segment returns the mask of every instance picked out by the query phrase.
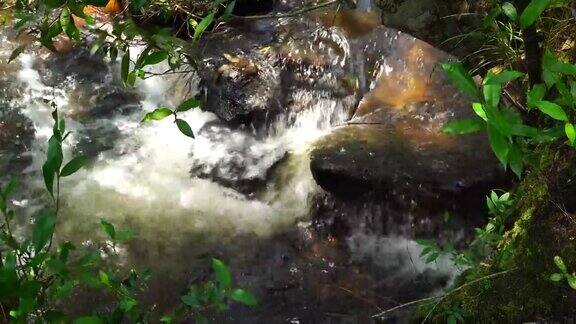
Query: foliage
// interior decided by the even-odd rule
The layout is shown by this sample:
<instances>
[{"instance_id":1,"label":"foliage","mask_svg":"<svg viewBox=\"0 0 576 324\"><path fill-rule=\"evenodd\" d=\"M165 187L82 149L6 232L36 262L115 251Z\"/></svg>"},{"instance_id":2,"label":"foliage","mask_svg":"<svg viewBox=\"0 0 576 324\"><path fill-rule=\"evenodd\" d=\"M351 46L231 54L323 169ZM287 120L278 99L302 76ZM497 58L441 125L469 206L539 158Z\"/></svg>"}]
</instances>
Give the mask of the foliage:
<instances>
[{"instance_id":1,"label":"foliage","mask_svg":"<svg viewBox=\"0 0 576 324\"><path fill-rule=\"evenodd\" d=\"M171 115L175 116L174 117L174 121L181 133L189 137L194 138L193 132L189 124L185 120L178 118L178 113L185 112L193 108L200 107L200 103L197 99L191 98L180 103L178 107L172 110L168 108L164 107L157 108L153 111L146 114L142 120L142 122L157 121L161 120Z\"/></svg>"},{"instance_id":2,"label":"foliage","mask_svg":"<svg viewBox=\"0 0 576 324\"><path fill-rule=\"evenodd\" d=\"M555 256L554 258L554 262L557 267L560 271L559 273L554 273L550 276L550 280L555 281L553 282L558 282L564 279L565 279L568 284L572 289L576 290L576 277L574 274L568 273L568 270L563 260L560 256Z\"/></svg>"},{"instance_id":3,"label":"foliage","mask_svg":"<svg viewBox=\"0 0 576 324\"><path fill-rule=\"evenodd\" d=\"M549 51L545 53L543 70L544 84L536 84L529 90L526 96L526 106L519 111L502 105L501 97L505 85L524 76L521 72L508 70L497 73L489 71L483 82L481 90L475 88L473 80L460 63L446 63L442 65L448 76L458 88L471 96L475 101L472 106L473 110L477 117L463 121L450 122L443 127L443 132L455 134L464 134L486 129L492 150L504 167L510 167L517 176L521 177L526 161L526 155L529 146L545 142L549 142L565 138L569 145L573 145L576 137L572 120L568 114L576 107L576 65L560 61ZM527 116L539 111L538 121L542 120L540 128L537 124L529 125Z\"/></svg>"},{"instance_id":4,"label":"foliage","mask_svg":"<svg viewBox=\"0 0 576 324\"><path fill-rule=\"evenodd\" d=\"M53 133L48 142L46 161L42 167L46 189L54 201L53 207L37 212L34 217L31 233L23 235L15 235L14 228L15 210L10 208L10 200L16 189L17 181L11 181L0 189L0 211L4 218L0 230L0 306L3 311L1 321L18 323L33 322L68 322L65 304L73 292L84 287L98 289L111 297L115 302L112 310L104 314L90 314L76 319L74 323L119 323L127 320L131 322L147 322L152 313L138 302L137 295L144 287L151 275L149 271L139 272L133 269L127 273L104 263L101 255L109 254L109 250L87 250L68 241L60 243L56 249L52 248L54 235L57 228L61 179L71 175L81 169L88 161L83 157L75 157L62 167L63 161L62 144L67 137L64 120L59 118L55 109L53 115L54 121ZM230 302L237 302L251 307L257 304L255 297L244 289L232 287L232 276L228 267L221 260L213 259L212 264L215 275L214 279L190 287L188 292L182 298L182 303L173 314L164 316L163 322L178 322L190 318L205 321L208 315L225 310ZM134 232L124 229L118 229L105 220L101 220L101 227L111 242L114 254L118 245L126 242L134 236ZM191 103L179 107L180 111L191 108Z\"/></svg>"}]
</instances>

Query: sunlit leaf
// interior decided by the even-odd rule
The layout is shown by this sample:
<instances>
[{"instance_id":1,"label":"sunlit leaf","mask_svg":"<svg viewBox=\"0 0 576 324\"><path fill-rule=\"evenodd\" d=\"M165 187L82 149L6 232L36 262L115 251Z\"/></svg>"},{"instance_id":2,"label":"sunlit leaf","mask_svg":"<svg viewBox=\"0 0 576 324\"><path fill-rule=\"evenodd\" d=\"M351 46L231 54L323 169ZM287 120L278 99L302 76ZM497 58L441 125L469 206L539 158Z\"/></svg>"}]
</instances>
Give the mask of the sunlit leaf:
<instances>
[{"instance_id":1,"label":"sunlit leaf","mask_svg":"<svg viewBox=\"0 0 576 324\"><path fill-rule=\"evenodd\" d=\"M576 278L575 276L571 274L567 274L566 277L569 285L572 289L576 290Z\"/></svg>"},{"instance_id":2,"label":"sunlit leaf","mask_svg":"<svg viewBox=\"0 0 576 324\"><path fill-rule=\"evenodd\" d=\"M243 289L236 289L231 293L230 297L234 300L248 306L255 306L257 305L257 301L255 297L249 292Z\"/></svg>"},{"instance_id":3,"label":"sunlit leaf","mask_svg":"<svg viewBox=\"0 0 576 324\"><path fill-rule=\"evenodd\" d=\"M546 86L543 84L537 84L533 86L533 88L528 92L527 97L527 102L528 108L535 108L537 103L543 100L544 97L546 93Z\"/></svg>"},{"instance_id":4,"label":"sunlit leaf","mask_svg":"<svg viewBox=\"0 0 576 324\"><path fill-rule=\"evenodd\" d=\"M536 103L536 105L540 111L554 119L562 121L566 121L569 119L568 118L562 107L554 103L547 101L540 101Z\"/></svg>"},{"instance_id":5,"label":"sunlit leaf","mask_svg":"<svg viewBox=\"0 0 576 324\"><path fill-rule=\"evenodd\" d=\"M555 282L559 282L560 281L564 278L564 274L558 273L554 273L550 276L550 280Z\"/></svg>"},{"instance_id":6,"label":"sunlit leaf","mask_svg":"<svg viewBox=\"0 0 576 324\"><path fill-rule=\"evenodd\" d=\"M193 35L194 40L198 40L213 21L215 16L215 12L212 12L209 14L200 21L194 28L194 37Z\"/></svg>"},{"instance_id":7,"label":"sunlit leaf","mask_svg":"<svg viewBox=\"0 0 576 324\"><path fill-rule=\"evenodd\" d=\"M168 57L168 52L164 51L158 51L149 54L145 57L142 63L142 66L150 65L154 65L159 63L167 59Z\"/></svg>"},{"instance_id":8,"label":"sunlit leaf","mask_svg":"<svg viewBox=\"0 0 576 324\"><path fill-rule=\"evenodd\" d=\"M565 126L565 132L568 139L571 144L574 144L576 140L576 130L573 124L571 123L566 123Z\"/></svg>"},{"instance_id":9,"label":"sunlit leaf","mask_svg":"<svg viewBox=\"0 0 576 324\"><path fill-rule=\"evenodd\" d=\"M505 84L509 82L524 76L524 73L512 70L513 71L504 71L498 74L491 74L490 77L485 78L484 82L485 86L487 84L493 84L500 85Z\"/></svg>"},{"instance_id":10,"label":"sunlit leaf","mask_svg":"<svg viewBox=\"0 0 576 324\"><path fill-rule=\"evenodd\" d=\"M444 63L440 65L446 73L448 77L453 83L456 87L473 98L474 99L478 98L478 89L474 81L468 72L461 63Z\"/></svg>"},{"instance_id":11,"label":"sunlit leaf","mask_svg":"<svg viewBox=\"0 0 576 324\"><path fill-rule=\"evenodd\" d=\"M562 273L566 273L567 272L567 268L565 264L560 256L555 256L554 258L554 262L558 268Z\"/></svg>"},{"instance_id":12,"label":"sunlit leaf","mask_svg":"<svg viewBox=\"0 0 576 324\"><path fill-rule=\"evenodd\" d=\"M477 132L485 127L485 122L480 119L477 118L473 119L465 119L453 121L449 122L442 127L441 132L449 134L467 134Z\"/></svg>"},{"instance_id":13,"label":"sunlit leaf","mask_svg":"<svg viewBox=\"0 0 576 324\"><path fill-rule=\"evenodd\" d=\"M147 113L141 121L142 122L146 122L156 120L161 120L173 114L173 113L169 108L161 107L160 107L151 112Z\"/></svg>"}]
</instances>

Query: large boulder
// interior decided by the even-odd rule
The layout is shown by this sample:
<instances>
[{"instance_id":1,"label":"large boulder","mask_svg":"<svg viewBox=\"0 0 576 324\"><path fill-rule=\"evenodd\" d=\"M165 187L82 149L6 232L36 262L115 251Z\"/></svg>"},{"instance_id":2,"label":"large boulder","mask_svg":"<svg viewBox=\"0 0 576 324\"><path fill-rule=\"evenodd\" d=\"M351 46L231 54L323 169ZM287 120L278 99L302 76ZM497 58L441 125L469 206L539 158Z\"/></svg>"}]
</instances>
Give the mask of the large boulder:
<instances>
[{"instance_id":1,"label":"large boulder","mask_svg":"<svg viewBox=\"0 0 576 324\"><path fill-rule=\"evenodd\" d=\"M318 184L328 191L348 197L355 197L370 193L380 193L407 201L442 203L462 199L460 194L474 190L484 190L501 180L503 171L491 152L486 136L482 134L458 136L444 134L439 131L446 122L472 116L471 101L452 86L437 63L453 60L451 56L413 37L389 28L379 27L366 39L365 51L375 58L380 52L380 58L372 69L376 76L370 86L370 91L364 95L348 125L335 130L316 144L311 156L311 169Z\"/></svg>"}]
</instances>

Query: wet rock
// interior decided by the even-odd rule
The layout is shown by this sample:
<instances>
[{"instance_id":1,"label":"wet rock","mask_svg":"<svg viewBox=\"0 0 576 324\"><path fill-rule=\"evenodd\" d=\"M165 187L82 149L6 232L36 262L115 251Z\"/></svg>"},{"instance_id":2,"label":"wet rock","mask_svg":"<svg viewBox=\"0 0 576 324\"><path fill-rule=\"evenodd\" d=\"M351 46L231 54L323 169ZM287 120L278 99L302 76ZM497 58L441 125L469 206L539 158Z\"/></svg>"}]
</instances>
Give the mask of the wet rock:
<instances>
[{"instance_id":1,"label":"wet rock","mask_svg":"<svg viewBox=\"0 0 576 324\"><path fill-rule=\"evenodd\" d=\"M86 122L98 118L109 118L116 114L127 115L137 110L140 106L140 98L135 92L122 86L112 84L108 83L100 86L97 85L93 86L91 91L85 87L80 86L73 91L70 97L70 104L71 110L67 112L70 117L79 121Z\"/></svg>"},{"instance_id":2,"label":"wet rock","mask_svg":"<svg viewBox=\"0 0 576 324\"><path fill-rule=\"evenodd\" d=\"M279 163L287 156L286 148L279 145L273 140L268 142L260 140L252 133L247 130L237 129L233 130L221 122L216 121L205 125L201 130L194 144L193 155L193 166L190 173L196 177L209 179L247 195L253 195L265 184L274 168Z\"/></svg>"},{"instance_id":3,"label":"wet rock","mask_svg":"<svg viewBox=\"0 0 576 324\"><path fill-rule=\"evenodd\" d=\"M15 109L9 107L7 103L0 101L0 176L16 176L28 166L32 161L32 157L24 154L29 150L35 134L34 128L31 121Z\"/></svg>"},{"instance_id":4,"label":"wet rock","mask_svg":"<svg viewBox=\"0 0 576 324\"><path fill-rule=\"evenodd\" d=\"M315 179L325 190L352 198L371 193L377 193L409 202L413 200L430 205L445 205L461 199L462 194L476 190L484 190L501 181L503 172L493 155L484 134L457 136L443 134L439 131L446 122L472 116L471 101L452 86L441 70L437 69L437 63L454 59L447 54L406 34L382 27L378 29L368 38L366 52L380 53L380 58L374 66L376 77L370 86L371 90L362 99L349 125L338 129L318 142L312 152L311 167ZM381 39L376 44L371 39Z\"/></svg>"},{"instance_id":5,"label":"wet rock","mask_svg":"<svg viewBox=\"0 0 576 324\"><path fill-rule=\"evenodd\" d=\"M101 55L91 55L88 49L82 48L75 48L68 52L51 55L45 63L46 73L42 74L43 81L46 85L58 87L70 77L80 84L92 85L102 83L108 80L111 76L108 62L107 64Z\"/></svg>"}]
</instances>

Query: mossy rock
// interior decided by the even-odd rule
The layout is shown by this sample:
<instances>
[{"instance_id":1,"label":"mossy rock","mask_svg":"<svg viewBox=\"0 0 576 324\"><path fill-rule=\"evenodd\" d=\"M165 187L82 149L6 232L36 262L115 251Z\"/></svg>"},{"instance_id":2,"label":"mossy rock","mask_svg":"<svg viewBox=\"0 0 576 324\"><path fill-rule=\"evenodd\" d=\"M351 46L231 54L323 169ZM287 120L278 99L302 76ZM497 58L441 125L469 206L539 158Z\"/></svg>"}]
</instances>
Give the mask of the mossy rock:
<instances>
[{"instance_id":1,"label":"mossy rock","mask_svg":"<svg viewBox=\"0 0 576 324\"><path fill-rule=\"evenodd\" d=\"M517 202L514 222L498 247L497 255L511 252L511 256L502 262L490 261L472 277L479 278L504 271L510 271L506 274L470 285L445 299L435 311L434 321L444 320L443 311L454 305L458 305L476 322L488 323L495 322L560 321L576 317L576 291L570 288L566 281L552 282L549 278L552 273L559 272L553 261L555 255L561 256L570 272L576 271L576 221L565 206L571 206L569 185L574 181L576 174L574 167L576 160L576 154L571 150L557 150L553 154L549 149L541 153L544 157L539 168L526 176L516 192ZM466 283L466 272L457 280L456 287Z\"/></svg>"}]
</instances>

